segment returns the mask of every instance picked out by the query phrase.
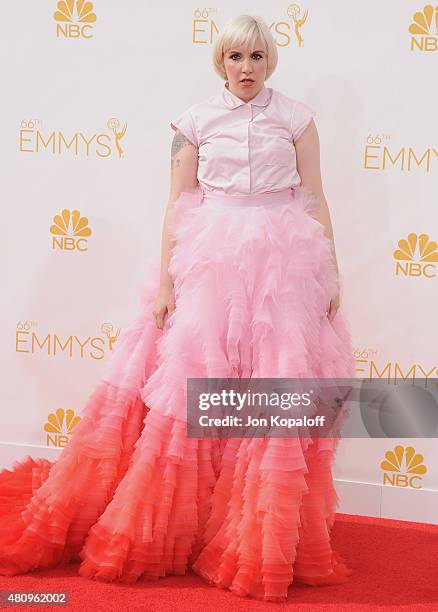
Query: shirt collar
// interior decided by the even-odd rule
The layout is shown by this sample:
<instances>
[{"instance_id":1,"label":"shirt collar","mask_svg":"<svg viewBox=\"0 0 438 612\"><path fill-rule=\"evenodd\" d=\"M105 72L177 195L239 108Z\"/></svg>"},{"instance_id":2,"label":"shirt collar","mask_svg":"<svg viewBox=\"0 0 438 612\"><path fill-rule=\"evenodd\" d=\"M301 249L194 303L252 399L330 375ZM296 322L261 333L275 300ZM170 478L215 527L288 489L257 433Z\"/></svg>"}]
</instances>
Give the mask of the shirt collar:
<instances>
[{"instance_id":1,"label":"shirt collar","mask_svg":"<svg viewBox=\"0 0 438 612\"><path fill-rule=\"evenodd\" d=\"M227 107L233 109L245 104L250 104L262 107L267 106L269 102L271 97L272 89L268 88L264 85L255 97L247 102L244 101L230 91L226 85L226 83L224 83L222 91L222 99Z\"/></svg>"}]
</instances>

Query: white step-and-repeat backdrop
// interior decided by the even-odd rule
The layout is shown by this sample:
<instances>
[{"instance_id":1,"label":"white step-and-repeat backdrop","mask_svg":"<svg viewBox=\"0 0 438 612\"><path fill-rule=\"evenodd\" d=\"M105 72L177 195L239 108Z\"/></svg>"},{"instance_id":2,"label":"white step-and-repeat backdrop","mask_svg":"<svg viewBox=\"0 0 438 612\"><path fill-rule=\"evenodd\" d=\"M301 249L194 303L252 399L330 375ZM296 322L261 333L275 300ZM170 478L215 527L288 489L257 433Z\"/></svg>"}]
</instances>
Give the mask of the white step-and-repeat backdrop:
<instances>
[{"instance_id":1,"label":"white step-and-repeat backdrop","mask_svg":"<svg viewBox=\"0 0 438 612\"><path fill-rule=\"evenodd\" d=\"M317 113L324 187L332 218L343 287L342 300L353 334L358 377L380 378L393 385L404 377L432 382L437 375L438 216L437 201L438 154L437 119L438 7L414 0L358 3L309 1L304 4L226 1L204 7L184 1L155 5L147 2L25 0L5 6L2 36L2 127L1 153L3 216L1 355L3 406L0 416L0 468L28 454L55 458L68 440L122 330L134 319L138 305L137 290L148 269L148 260L159 252L163 215L169 191L171 120L192 104L218 92L223 85L211 65L212 44L224 22L240 13L261 14L269 25L278 46L279 66L267 84L309 104ZM334 471L343 512L434 522L438 514L438 452L435 438L367 439L342 439Z\"/></svg>"}]
</instances>

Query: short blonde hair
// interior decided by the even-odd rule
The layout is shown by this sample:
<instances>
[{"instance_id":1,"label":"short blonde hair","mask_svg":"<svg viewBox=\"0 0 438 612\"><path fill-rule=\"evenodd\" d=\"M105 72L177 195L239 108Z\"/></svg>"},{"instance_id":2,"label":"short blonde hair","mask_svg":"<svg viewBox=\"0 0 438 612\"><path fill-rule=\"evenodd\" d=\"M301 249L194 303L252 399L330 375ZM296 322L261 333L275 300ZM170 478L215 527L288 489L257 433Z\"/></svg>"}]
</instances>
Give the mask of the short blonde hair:
<instances>
[{"instance_id":1,"label":"short blonde hair","mask_svg":"<svg viewBox=\"0 0 438 612\"><path fill-rule=\"evenodd\" d=\"M248 15L239 15L226 23L224 27L220 30L218 37L215 42L212 55L214 70L223 80L228 80L224 66L224 55L226 51L234 46L246 45L253 49L258 37L265 43L267 55L267 65L266 80L270 77L276 68L278 60L277 48L272 36L266 23L261 17Z\"/></svg>"}]
</instances>

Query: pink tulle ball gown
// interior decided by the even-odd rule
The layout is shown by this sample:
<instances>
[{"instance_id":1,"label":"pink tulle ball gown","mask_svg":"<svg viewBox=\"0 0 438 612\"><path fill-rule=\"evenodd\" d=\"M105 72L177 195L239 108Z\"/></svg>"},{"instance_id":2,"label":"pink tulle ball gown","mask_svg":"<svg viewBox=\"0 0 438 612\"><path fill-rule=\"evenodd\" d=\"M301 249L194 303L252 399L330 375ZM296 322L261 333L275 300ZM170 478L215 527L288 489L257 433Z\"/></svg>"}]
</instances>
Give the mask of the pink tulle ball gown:
<instances>
[{"instance_id":1,"label":"pink tulle ball gown","mask_svg":"<svg viewBox=\"0 0 438 612\"><path fill-rule=\"evenodd\" d=\"M157 328L152 312L159 281L159 259L149 266L142 288L139 316L122 334L100 380L86 403L71 439L56 461L28 457L0 474L0 573L9 576L80 560L79 575L104 581L132 582L186 573L190 568L212 584L242 595L269 601L284 601L293 581L317 586L344 582L352 571L332 548L330 535L338 500L332 480L332 468L338 439L306 438L191 439L186 432L186 385L188 377L285 377L320 378L352 377L354 372L350 334L341 308L330 323L326 315L328 303L339 287L329 243L322 226L312 215L313 198L300 185L257 193L235 194L197 188L182 192L175 203L170 232L175 241L169 269L174 281L176 308L162 331Z\"/></svg>"}]
</instances>

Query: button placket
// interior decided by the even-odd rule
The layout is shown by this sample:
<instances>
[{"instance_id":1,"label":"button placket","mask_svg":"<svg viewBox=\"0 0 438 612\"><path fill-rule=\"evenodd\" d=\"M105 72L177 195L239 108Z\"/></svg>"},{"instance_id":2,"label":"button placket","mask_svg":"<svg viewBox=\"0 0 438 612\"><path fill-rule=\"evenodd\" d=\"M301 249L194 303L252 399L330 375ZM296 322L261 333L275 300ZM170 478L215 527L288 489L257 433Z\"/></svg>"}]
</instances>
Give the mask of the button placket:
<instances>
[{"instance_id":1,"label":"button placket","mask_svg":"<svg viewBox=\"0 0 438 612\"><path fill-rule=\"evenodd\" d=\"M251 193L252 184L251 167L251 151L250 147L251 143L251 129L253 118L254 113L253 112L253 106L249 103L249 117L247 127L247 170L248 174L247 187L247 193Z\"/></svg>"}]
</instances>

